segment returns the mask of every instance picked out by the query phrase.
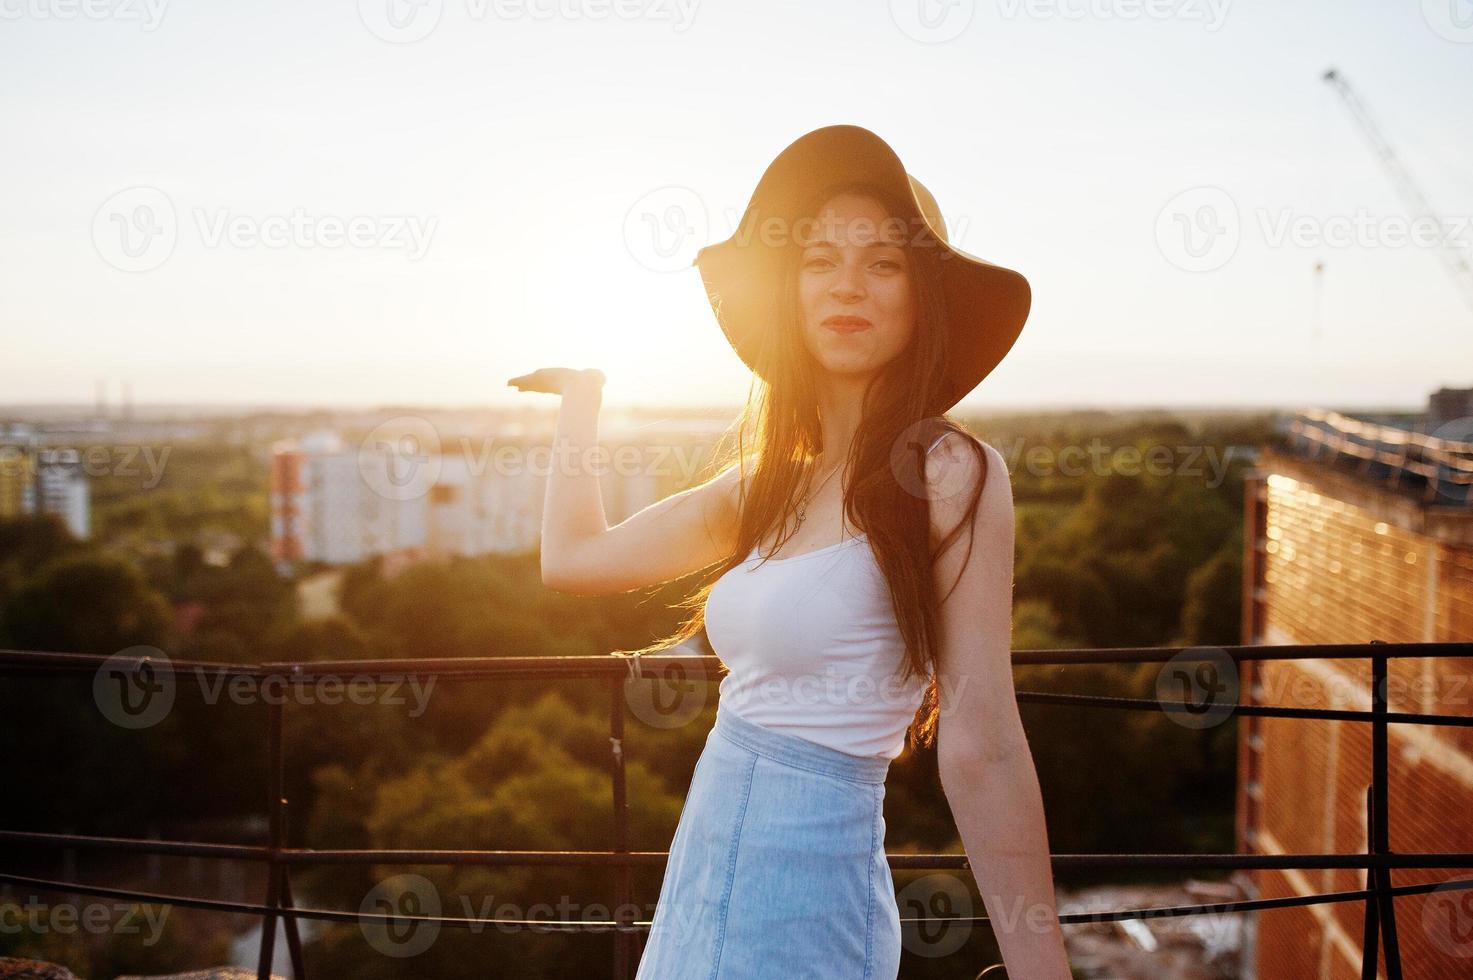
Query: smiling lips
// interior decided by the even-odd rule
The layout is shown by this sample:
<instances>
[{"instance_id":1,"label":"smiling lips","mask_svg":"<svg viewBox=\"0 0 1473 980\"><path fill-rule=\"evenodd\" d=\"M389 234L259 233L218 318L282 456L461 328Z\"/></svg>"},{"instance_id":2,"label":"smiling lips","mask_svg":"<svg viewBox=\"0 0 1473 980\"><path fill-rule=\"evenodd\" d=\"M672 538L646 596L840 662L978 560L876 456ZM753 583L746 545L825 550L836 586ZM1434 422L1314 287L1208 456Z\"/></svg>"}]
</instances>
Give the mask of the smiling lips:
<instances>
[{"instance_id":1,"label":"smiling lips","mask_svg":"<svg viewBox=\"0 0 1473 980\"><path fill-rule=\"evenodd\" d=\"M864 330L873 326L872 322L862 317L852 316L831 316L822 321L822 326L838 333L848 334Z\"/></svg>"}]
</instances>

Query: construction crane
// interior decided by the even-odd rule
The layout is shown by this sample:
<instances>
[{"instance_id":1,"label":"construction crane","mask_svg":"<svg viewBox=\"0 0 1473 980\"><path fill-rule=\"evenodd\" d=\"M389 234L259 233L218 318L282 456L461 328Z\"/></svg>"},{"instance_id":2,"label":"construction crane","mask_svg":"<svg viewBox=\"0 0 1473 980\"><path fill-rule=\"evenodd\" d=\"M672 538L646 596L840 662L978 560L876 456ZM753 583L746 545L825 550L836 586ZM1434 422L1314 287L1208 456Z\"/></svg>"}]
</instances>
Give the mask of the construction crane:
<instances>
[{"instance_id":1,"label":"construction crane","mask_svg":"<svg viewBox=\"0 0 1473 980\"><path fill-rule=\"evenodd\" d=\"M1379 161L1390 177L1403 201L1410 211L1412 222L1429 219L1438 230L1439 242L1438 253L1466 303L1473 309L1473 269L1468 259L1445 234L1446 225L1428 201L1415 180L1402 164L1370 114L1366 106L1339 72L1333 68L1325 72L1323 80L1335 88L1346 104Z\"/></svg>"}]
</instances>

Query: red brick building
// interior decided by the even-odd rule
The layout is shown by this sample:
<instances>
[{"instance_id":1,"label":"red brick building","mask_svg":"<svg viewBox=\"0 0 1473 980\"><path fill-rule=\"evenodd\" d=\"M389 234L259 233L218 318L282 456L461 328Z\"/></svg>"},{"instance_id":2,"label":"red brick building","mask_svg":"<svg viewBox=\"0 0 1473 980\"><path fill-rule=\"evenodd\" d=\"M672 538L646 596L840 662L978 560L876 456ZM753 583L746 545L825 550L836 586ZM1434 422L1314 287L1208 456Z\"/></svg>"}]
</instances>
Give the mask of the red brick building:
<instances>
[{"instance_id":1,"label":"red brick building","mask_svg":"<svg viewBox=\"0 0 1473 980\"><path fill-rule=\"evenodd\" d=\"M1426 435L1428 427L1384 425L1327 413L1306 413L1295 420L1288 451L1264 450L1246 487L1244 643L1473 642L1473 465L1468 445ZM1239 728L1238 847L1243 853L1364 853L1367 848L1366 790L1371 778L1371 727L1361 722L1244 717ZM1393 724L1389 730L1389 833L1392 852L1473 851L1473 729ZM1358 980L1365 905L1349 902L1258 912L1250 961L1259 980ZM1404 976L1419 980L1473 978L1473 891L1403 896L1394 903ZM1245 701L1297 707L1370 710L1370 670L1365 660L1245 662L1242 676ZM1389 668L1389 710L1469 715L1473 696L1473 658L1393 660ZM1255 871L1253 882L1264 899L1365 888L1366 875L1357 870ZM1395 886L1473 876L1473 871L1394 871Z\"/></svg>"}]
</instances>

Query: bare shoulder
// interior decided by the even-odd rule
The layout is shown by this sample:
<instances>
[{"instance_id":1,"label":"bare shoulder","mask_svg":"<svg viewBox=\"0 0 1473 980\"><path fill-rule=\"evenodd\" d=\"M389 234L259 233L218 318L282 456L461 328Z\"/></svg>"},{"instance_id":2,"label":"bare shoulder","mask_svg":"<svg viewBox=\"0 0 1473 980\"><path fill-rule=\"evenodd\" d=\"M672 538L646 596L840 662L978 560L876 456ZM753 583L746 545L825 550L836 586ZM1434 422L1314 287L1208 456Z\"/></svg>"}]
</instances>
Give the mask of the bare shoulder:
<instances>
[{"instance_id":1,"label":"bare shoulder","mask_svg":"<svg viewBox=\"0 0 1473 980\"><path fill-rule=\"evenodd\" d=\"M734 461L705 483L701 489L709 491L709 509L724 520L734 522L739 512L741 495L742 467L738 461Z\"/></svg>"},{"instance_id":2,"label":"bare shoulder","mask_svg":"<svg viewBox=\"0 0 1473 980\"><path fill-rule=\"evenodd\" d=\"M953 431L943 436L927 456L925 474L933 531L942 538L965 516L980 482L982 489L975 519L979 532L996 532L1003 528L1011 530L1013 509L1012 489L1004 458L996 448L968 433Z\"/></svg>"}]
</instances>

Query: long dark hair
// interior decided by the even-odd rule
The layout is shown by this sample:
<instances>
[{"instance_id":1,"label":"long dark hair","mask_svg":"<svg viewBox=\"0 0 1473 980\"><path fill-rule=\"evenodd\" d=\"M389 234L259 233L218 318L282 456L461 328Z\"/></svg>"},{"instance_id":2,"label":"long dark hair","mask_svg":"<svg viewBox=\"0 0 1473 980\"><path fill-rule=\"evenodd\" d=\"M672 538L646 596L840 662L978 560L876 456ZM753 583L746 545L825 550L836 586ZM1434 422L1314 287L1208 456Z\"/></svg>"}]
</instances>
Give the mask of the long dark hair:
<instances>
[{"instance_id":1,"label":"long dark hair","mask_svg":"<svg viewBox=\"0 0 1473 980\"><path fill-rule=\"evenodd\" d=\"M920 675L930 678L923 701L907 730L907 748L933 745L938 721L939 599L934 581L934 563L975 516L984 481L979 481L963 518L933 552L924 475L926 448L945 431L959 431L978 458L985 481L987 458L981 443L941 410L948 335L941 278L947 253L915 211L913 203L875 185L848 183L829 187L809 201L809 216L836 193L855 193L875 198L890 215L907 219L911 231L904 240L915 303L915 323L910 343L868 384L862 400L861 419L845 464L851 476L843 497L846 521L865 531L889 589L897 623L906 645L901 681ZM784 257L780 322L766 335L742 414L717 444L710 475L740 466L740 522L736 550L725 560L712 565L697 592L676 604L692 613L675 632L643 648L618 653L635 656L676 647L704 628L704 606L716 579L740 565L770 530L779 528L777 548L791 536L787 517L812 484L813 459L822 446L818 402L818 366L805 348L796 286L803 245L788 235Z\"/></svg>"}]
</instances>

